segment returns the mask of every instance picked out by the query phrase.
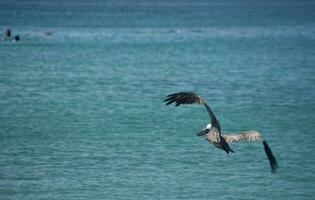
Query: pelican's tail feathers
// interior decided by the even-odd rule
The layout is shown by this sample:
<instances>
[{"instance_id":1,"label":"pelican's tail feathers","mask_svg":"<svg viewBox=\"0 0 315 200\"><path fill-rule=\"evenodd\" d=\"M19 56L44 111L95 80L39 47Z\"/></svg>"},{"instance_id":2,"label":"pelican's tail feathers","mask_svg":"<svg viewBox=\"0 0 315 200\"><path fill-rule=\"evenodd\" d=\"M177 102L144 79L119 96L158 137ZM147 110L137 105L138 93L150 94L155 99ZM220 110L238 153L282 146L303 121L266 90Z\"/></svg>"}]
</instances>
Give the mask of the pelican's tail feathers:
<instances>
[{"instance_id":1,"label":"pelican's tail feathers","mask_svg":"<svg viewBox=\"0 0 315 200\"><path fill-rule=\"evenodd\" d=\"M220 135L220 145L223 150L228 154L229 154L229 152L235 153L235 151L231 149L229 145L225 139L225 138Z\"/></svg>"},{"instance_id":2,"label":"pelican's tail feathers","mask_svg":"<svg viewBox=\"0 0 315 200\"><path fill-rule=\"evenodd\" d=\"M235 153L235 151L229 148L227 149L223 149L228 155L231 151L231 153Z\"/></svg>"},{"instance_id":3,"label":"pelican's tail feathers","mask_svg":"<svg viewBox=\"0 0 315 200\"><path fill-rule=\"evenodd\" d=\"M268 144L264 139L263 141L264 149L270 163L271 168L271 172L274 173L275 173L277 168L278 168L278 165L276 160Z\"/></svg>"}]
</instances>

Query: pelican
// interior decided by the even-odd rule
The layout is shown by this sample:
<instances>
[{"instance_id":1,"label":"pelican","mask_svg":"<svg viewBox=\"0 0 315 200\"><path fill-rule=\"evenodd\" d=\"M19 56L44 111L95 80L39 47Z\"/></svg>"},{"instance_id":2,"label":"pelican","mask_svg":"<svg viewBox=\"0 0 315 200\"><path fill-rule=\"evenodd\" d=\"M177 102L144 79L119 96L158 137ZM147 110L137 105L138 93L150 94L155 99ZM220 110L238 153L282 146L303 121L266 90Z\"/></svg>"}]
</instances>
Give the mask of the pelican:
<instances>
[{"instance_id":1,"label":"pelican","mask_svg":"<svg viewBox=\"0 0 315 200\"><path fill-rule=\"evenodd\" d=\"M264 140L261 134L255 130L251 131L244 131L232 134L225 135L221 133L221 128L220 124L218 120L211 109L207 104L205 100L200 96L193 92L181 92L177 93L169 94L164 101L167 105L174 103L176 107L182 104L191 104L195 103L204 105L210 116L211 123L206 126L203 130L197 133L197 136L204 136L205 139L211 143L216 147L224 151L228 154L230 152L235 153L235 151L230 148L229 143L234 143L240 141L262 141L264 148L265 152L270 163L272 173L275 173L278 166L277 162L266 140Z\"/></svg>"}]
</instances>

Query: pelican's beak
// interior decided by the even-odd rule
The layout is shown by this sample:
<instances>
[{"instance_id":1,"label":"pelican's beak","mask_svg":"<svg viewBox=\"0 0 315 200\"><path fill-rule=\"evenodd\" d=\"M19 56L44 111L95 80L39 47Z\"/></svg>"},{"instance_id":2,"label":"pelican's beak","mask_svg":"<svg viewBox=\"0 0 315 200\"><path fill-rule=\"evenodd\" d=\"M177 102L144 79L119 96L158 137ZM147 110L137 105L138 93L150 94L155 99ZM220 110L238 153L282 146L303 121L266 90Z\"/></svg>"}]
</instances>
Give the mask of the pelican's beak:
<instances>
[{"instance_id":1,"label":"pelican's beak","mask_svg":"<svg viewBox=\"0 0 315 200\"><path fill-rule=\"evenodd\" d=\"M208 132L210 130L208 129L203 129L203 130L197 133L196 135L198 136L202 136Z\"/></svg>"}]
</instances>

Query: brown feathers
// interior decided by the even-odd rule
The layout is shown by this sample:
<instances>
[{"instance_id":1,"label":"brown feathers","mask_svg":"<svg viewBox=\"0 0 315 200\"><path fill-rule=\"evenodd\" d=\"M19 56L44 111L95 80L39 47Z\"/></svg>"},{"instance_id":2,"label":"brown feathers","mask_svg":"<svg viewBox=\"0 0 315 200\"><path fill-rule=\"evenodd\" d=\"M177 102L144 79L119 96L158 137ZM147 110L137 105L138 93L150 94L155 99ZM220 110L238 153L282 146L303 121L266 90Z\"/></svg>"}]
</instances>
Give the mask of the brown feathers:
<instances>
[{"instance_id":1,"label":"brown feathers","mask_svg":"<svg viewBox=\"0 0 315 200\"><path fill-rule=\"evenodd\" d=\"M247 131L238 133L235 134L223 135L224 139L229 143L232 143L237 142L242 140L249 141L255 141L262 140L262 136L256 131Z\"/></svg>"},{"instance_id":2,"label":"brown feathers","mask_svg":"<svg viewBox=\"0 0 315 200\"><path fill-rule=\"evenodd\" d=\"M262 141L264 148L266 154L270 164L272 173L275 173L278 166L277 162L273 154L271 149L266 141L262 138L261 134L256 131L244 131L246 132L241 132L236 134L224 135L223 136L224 139L229 143L233 143L239 141Z\"/></svg>"},{"instance_id":3,"label":"brown feathers","mask_svg":"<svg viewBox=\"0 0 315 200\"><path fill-rule=\"evenodd\" d=\"M180 93L175 93L168 95L164 101L166 104L167 105L171 104L175 102L175 106L179 106L181 104L194 104L192 103L203 104L204 102L204 100L198 95L192 92L178 92Z\"/></svg>"}]
</instances>

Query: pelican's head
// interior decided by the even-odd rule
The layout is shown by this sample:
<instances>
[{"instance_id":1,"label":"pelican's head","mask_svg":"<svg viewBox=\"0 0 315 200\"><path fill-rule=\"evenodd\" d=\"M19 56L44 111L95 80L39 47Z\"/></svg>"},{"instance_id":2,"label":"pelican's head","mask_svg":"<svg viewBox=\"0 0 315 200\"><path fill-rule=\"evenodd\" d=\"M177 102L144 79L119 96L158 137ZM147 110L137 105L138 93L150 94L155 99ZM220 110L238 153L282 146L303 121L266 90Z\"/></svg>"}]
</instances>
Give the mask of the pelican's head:
<instances>
[{"instance_id":1,"label":"pelican's head","mask_svg":"<svg viewBox=\"0 0 315 200\"><path fill-rule=\"evenodd\" d=\"M207 126L201 131L197 133L197 136L202 136L207 133L208 133L209 129L210 131L211 125L212 124L207 124Z\"/></svg>"}]
</instances>

